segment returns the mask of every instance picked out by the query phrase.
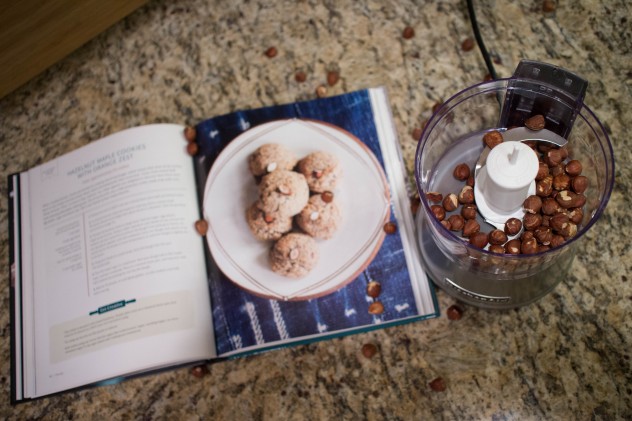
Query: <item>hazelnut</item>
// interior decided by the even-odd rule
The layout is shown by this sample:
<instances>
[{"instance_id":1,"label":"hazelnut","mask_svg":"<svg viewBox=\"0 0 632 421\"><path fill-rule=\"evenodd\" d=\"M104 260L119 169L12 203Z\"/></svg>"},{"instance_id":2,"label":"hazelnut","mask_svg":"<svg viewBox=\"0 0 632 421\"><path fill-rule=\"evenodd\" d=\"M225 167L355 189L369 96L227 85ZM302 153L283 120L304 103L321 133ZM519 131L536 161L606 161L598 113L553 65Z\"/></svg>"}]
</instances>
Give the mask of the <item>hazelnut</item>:
<instances>
[{"instance_id":1,"label":"hazelnut","mask_svg":"<svg viewBox=\"0 0 632 421\"><path fill-rule=\"evenodd\" d=\"M554 0L544 0L542 4L542 11L546 13L551 13L555 11L556 9L556 4Z\"/></svg>"},{"instance_id":2,"label":"hazelnut","mask_svg":"<svg viewBox=\"0 0 632 421\"><path fill-rule=\"evenodd\" d=\"M464 51L471 51L474 47L474 40L470 37L468 37L464 39L461 44L461 49Z\"/></svg>"},{"instance_id":3,"label":"hazelnut","mask_svg":"<svg viewBox=\"0 0 632 421\"><path fill-rule=\"evenodd\" d=\"M338 82L339 78L339 73L336 71L329 71L327 74L327 82L329 86L333 86Z\"/></svg>"},{"instance_id":4,"label":"hazelnut","mask_svg":"<svg viewBox=\"0 0 632 421\"><path fill-rule=\"evenodd\" d=\"M410 201L410 205L411 213L413 214L413 218L416 215L419 208L421 202L420 201L419 197L412 197Z\"/></svg>"},{"instance_id":5,"label":"hazelnut","mask_svg":"<svg viewBox=\"0 0 632 421\"><path fill-rule=\"evenodd\" d=\"M324 85L320 85L316 88L315 92L318 98L323 98L327 96L327 89Z\"/></svg>"},{"instance_id":6,"label":"hazelnut","mask_svg":"<svg viewBox=\"0 0 632 421\"><path fill-rule=\"evenodd\" d=\"M463 237L468 237L468 239L471 235L476 233L480 231L480 224L474 219L470 219L466 221L465 222L463 226Z\"/></svg>"},{"instance_id":7,"label":"hazelnut","mask_svg":"<svg viewBox=\"0 0 632 421\"><path fill-rule=\"evenodd\" d=\"M509 241L505 244L505 249L508 254L516 255L520 254L521 248L521 241L518 239L514 239Z\"/></svg>"},{"instance_id":8,"label":"hazelnut","mask_svg":"<svg viewBox=\"0 0 632 421\"><path fill-rule=\"evenodd\" d=\"M535 178L536 181L539 181L545 178L545 177L549 175L549 168L547 164L543 162L539 162L539 166L537 174Z\"/></svg>"},{"instance_id":9,"label":"hazelnut","mask_svg":"<svg viewBox=\"0 0 632 421\"><path fill-rule=\"evenodd\" d=\"M501 133L495 130L488 132L483 136L483 140L486 146L490 148L491 149L503 142L503 137Z\"/></svg>"},{"instance_id":10,"label":"hazelnut","mask_svg":"<svg viewBox=\"0 0 632 421\"><path fill-rule=\"evenodd\" d=\"M448 212L454 211L458 206L458 199L456 195L457 194L451 193L444 197L442 204L445 210Z\"/></svg>"},{"instance_id":11,"label":"hazelnut","mask_svg":"<svg viewBox=\"0 0 632 421\"><path fill-rule=\"evenodd\" d=\"M427 192L425 195L428 201L431 202L435 203L439 203L443 200L443 196L441 193L437 192Z\"/></svg>"},{"instance_id":12,"label":"hazelnut","mask_svg":"<svg viewBox=\"0 0 632 421\"><path fill-rule=\"evenodd\" d=\"M551 249L551 248L550 244L545 244L547 245L542 244L538 244L538 248L537 252L540 253L542 253Z\"/></svg>"},{"instance_id":13,"label":"hazelnut","mask_svg":"<svg viewBox=\"0 0 632 421\"><path fill-rule=\"evenodd\" d=\"M184 136L187 142L195 142L196 140L196 131L194 127L188 126L184 128Z\"/></svg>"},{"instance_id":14,"label":"hazelnut","mask_svg":"<svg viewBox=\"0 0 632 421\"><path fill-rule=\"evenodd\" d=\"M204 236L207 234L208 230L208 224L206 220L202 219L201 219L195 222L195 228L199 235Z\"/></svg>"},{"instance_id":15,"label":"hazelnut","mask_svg":"<svg viewBox=\"0 0 632 421\"><path fill-rule=\"evenodd\" d=\"M459 320L461 319L463 314L463 310L460 306L456 305L452 305L447 309L446 313L449 320L453 320L454 321Z\"/></svg>"},{"instance_id":16,"label":"hazelnut","mask_svg":"<svg viewBox=\"0 0 632 421\"><path fill-rule=\"evenodd\" d=\"M441 392L446 390L446 384L443 378L439 377L437 377L430 382L429 385L432 390L435 391Z\"/></svg>"},{"instance_id":17,"label":"hazelnut","mask_svg":"<svg viewBox=\"0 0 632 421\"><path fill-rule=\"evenodd\" d=\"M542 215L540 214L535 214L527 213L523 218L523 225L526 230L533 230L537 227L541 225L542 221Z\"/></svg>"},{"instance_id":18,"label":"hazelnut","mask_svg":"<svg viewBox=\"0 0 632 421\"><path fill-rule=\"evenodd\" d=\"M567 159L569 155L569 151L567 145L561 147L559 147L559 150L561 154L561 156L563 161Z\"/></svg>"},{"instance_id":19,"label":"hazelnut","mask_svg":"<svg viewBox=\"0 0 632 421\"><path fill-rule=\"evenodd\" d=\"M465 220L464 219L461 215L456 214L452 215L447 219L450 224L450 230L455 231L459 231L463 228L465 224Z\"/></svg>"},{"instance_id":20,"label":"hazelnut","mask_svg":"<svg viewBox=\"0 0 632 421\"><path fill-rule=\"evenodd\" d=\"M571 208L573 209L569 209L569 220L574 223L576 224L580 224L582 222L584 214L582 208Z\"/></svg>"},{"instance_id":21,"label":"hazelnut","mask_svg":"<svg viewBox=\"0 0 632 421\"><path fill-rule=\"evenodd\" d=\"M192 367L190 372L193 376L197 378L201 378L205 376L209 373L208 367L205 365L199 365Z\"/></svg>"},{"instance_id":22,"label":"hazelnut","mask_svg":"<svg viewBox=\"0 0 632 421\"><path fill-rule=\"evenodd\" d=\"M477 215L477 209L476 205L472 204L464 204L462 207L461 211L461 215L462 215L464 219L475 219Z\"/></svg>"},{"instance_id":23,"label":"hazelnut","mask_svg":"<svg viewBox=\"0 0 632 421\"><path fill-rule=\"evenodd\" d=\"M553 167L559 165L562 161L562 153L558 150L560 149L551 149L551 150L547 152L544 156L544 161L549 167Z\"/></svg>"},{"instance_id":24,"label":"hazelnut","mask_svg":"<svg viewBox=\"0 0 632 421\"><path fill-rule=\"evenodd\" d=\"M330 203L333 201L334 197L334 193L330 191L326 191L322 193L321 194L321 200L326 203Z\"/></svg>"},{"instance_id":25,"label":"hazelnut","mask_svg":"<svg viewBox=\"0 0 632 421\"><path fill-rule=\"evenodd\" d=\"M589 182L587 177L580 175L577 176L571 179L570 185L572 189L575 193L581 194L585 192L588 186Z\"/></svg>"},{"instance_id":26,"label":"hazelnut","mask_svg":"<svg viewBox=\"0 0 632 421\"><path fill-rule=\"evenodd\" d=\"M551 216L542 214L542 221L541 226L549 227L550 226L550 222Z\"/></svg>"},{"instance_id":27,"label":"hazelnut","mask_svg":"<svg viewBox=\"0 0 632 421\"><path fill-rule=\"evenodd\" d=\"M305 81L307 78L307 76L305 72L303 71L297 71L295 74L295 80L300 83L305 82Z\"/></svg>"},{"instance_id":28,"label":"hazelnut","mask_svg":"<svg viewBox=\"0 0 632 421\"><path fill-rule=\"evenodd\" d=\"M380 295L381 291L381 285L379 282L371 280L367 285L366 292L366 294L372 298L376 298Z\"/></svg>"},{"instance_id":29,"label":"hazelnut","mask_svg":"<svg viewBox=\"0 0 632 421\"><path fill-rule=\"evenodd\" d=\"M577 224L570 222L568 222L563 225L559 231L559 234L563 236L565 240L566 239L569 239L575 236L578 230Z\"/></svg>"},{"instance_id":30,"label":"hazelnut","mask_svg":"<svg viewBox=\"0 0 632 421\"><path fill-rule=\"evenodd\" d=\"M525 211L525 212L533 214L539 213L541 209L542 205L542 198L536 195L531 195L527 197L523 203L523 207Z\"/></svg>"},{"instance_id":31,"label":"hazelnut","mask_svg":"<svg viewBox=\"0 0 632 421\"><path fill-rule=\"evenodd\" d=\"M397 227L396 223L390 221L386 223L385 223L383 227L385 233L390 235L393 234L397 231Z\"/></svg>"},{"instance_id":32,"label":"hazelnut","mask_svg":"<svg viewBox=\"0 0 632 421\"><path fill-rule=\"evenodd\" d=\"M444 228L448 229L446 230L451 230L451 223L447 220L442 220L444 221L440 221L440 222Z\"/></svg>"},{"instance_id":33,"label":"hazelnut","mask_svg":"<svg viewBox=\"0 0 632 421\"><path fill-rule=\"evenodd\" d=\"M507 242L508 238L507 234L503 231L498 229L494 229L496 230L491 231L489 235L489 243L493 245L501 245Z\"/></svg>"},{"instance_id":34,"label":"hazelnut","mask_svg":"<svg viewBox=\"0 0 632 421\"><path fill-rule=\"evenodd\" d=\"M505 222L504 231L507 234L512 236L518 234L522 228L522 221L516 218L510 218Z\"/></svg>"},{"instance_id":35,"label":"hazelnut","mask_svg":"<svg viewBox=\"0 0 632 421\"><path fill-rule=\"evenodd\" d=\"M545 128L545 121L544 116L543 116L539 114L530 117L525 121L525 125L528 129L536 131L541 130Z\"/></svg>"},{"instance_id":36,"label":"hazelnut","mask_svg":"<svg viewBox=\"0 0 632 421\"><path fill-rule=\"evenodd\" d=\"M474 203L474 192L472 187L465 185L461 190L458 196L458 202L462 204L470 204Z\"/></svg>"},{"instance_id":37,"label":"hazelnut","mask_svg":"<svg viewBox=\"0 0 632 421\"><path fill-rule=\"evenodd\" d=\"M456 166L453 172L453 174L455 178L461 181L466 181L470 174L470 169L468 165L464 163L461 163Z\"/></svg>"},{"instance_id":38,"label":"hazelnut","mask_svg":"<svg viewBox=\"0 0 632 421\"><path fill-rule=\"evenodd\" d=\"M568 216L564 213L557 213L551 217L550 222L549 221L550 226L554 231L559 233L562 229L563 225L569 222L569 216Z\"/></svg>"},{"instance_id":39,"label":"hazelnut","mask_svg":"<svg viewBox=\"0 0 632 421\"><path fill-rule=\"evenodd\" d=\"M414 29L412 27L408 26L406 27L405 27L402 33L402 37L405 39L410 39L414 37L415 33Z\"/></svg>"},{"instance_id":40,"label":"hazelnut","mask_svg":"<svg viewBox=\"0 0 632 421\"><path fill-rule=\"evenodd\" d=\"M536 195L540 196L541 197L546 197L550 196L553 190L552 183L553 177L550 175L547 176L541 180L536 182Z\"/></svg>"},{"instance_id":41,"label":"hazelnut","mask_svg":"<svg viewBox=\"0 0 632 421\"><path fill-rule=\"evenodd\" d=\"M549 245L553 234L551 228L549 227L539 226L534 230L534 234L535 238L538 242L539 243L543 245Z\"/></svg>"},{"instance_id":42,"label":"hazelnut","mask_svg":"<svg viewBox=\"0 0 632 421\"><path fill-rule=\"evenodd\" d=\"M370 304L368 308L368 312L371 314L376 315L382 314L384 311L384 305L379 301L375 301Z\"/></svg>"},{"instance_id":43,"label":"hazelnut","mask_svg":"<svg viewBox=\"0 0 632 421\"><path fill-rule=\"evenodd\" d=\"M469 243L478 248L483 249L487 246L488 242L488 234L483 232L478 231L480 232L476 232L470 236L469 237Z\"/></svg>"},{"instance_id":44,"label":"hazelnut","mask_svg":"<svg viewBox=\"0 0 632 421\"><path fill-rule=\"evenodd\" d=\"M498 254L505 254L505 248L501 245L495 244L491 244L488 249L490 252Z\"/></svg>"},{"instance_id":45,"label":"hazelnut","mask_svg":"<svg viewBox=\"0 0 632 421\"><path fill-rule=\"evenodd\" d=\"M377 353L377 346L371 343L367 343L362 346L361 351L363 356L370 359L371 358Z\"/></svg>"},{"instance_id":46,"label":"hazelnut","mask_svg":"<svg viewBox=\"0 0 632 421\"><path fill-rule=\"evenodd\" d=\"M538 244L536 239L534 238L530 238L532 239L525 240L521 242L520 250L522 254L533 254L538 252Z\"/></svg>"},{"instance_id":47,"label":"hazelnut","mask_svg":"<svg viewBox=\"0 0 632 421\"><path fill-rule=\"evenodd\" d=\"M277 49L274 47L269 47L265 52L265 54L268 58L272 58L276 56L278 53Z\"/></svg>"},{"instance_id":48,"label":"hazelnut","mask_svg":"<svg viewBox=\"0 0 632 421\"><path fill-rule=\"evenodd\" d=\"M568 190L564 190L559 192L555 199L562 208L566 209L571 208L582 207L586 201L586 197L582 194L578 194L574 192Z\"/></svg>"},{"instance_id":49,"label":"hazelnut","mask_svg":"<svg viewBox=\"0 0 632 421\"><path fill-rule=\"evenodd\" d=\"M549 174L553 177L554 177L560 174L564 174L565 172L565 170L563 164L560 164L549 168Z\"/></svg>"},{"instance_id":50,"label":"hazelnut","mask_svg":"<svg viewBox=\"0 0 632 421\"><path fill-rule=\"evenodd\" d=\"M198 153L199 149L197 143L193 142L189 143L187 143L186 149L187 153L191 156L194 156Z\"/></svg>"},{"instance_id":51,"label":"hazelnut","mask_svg":"<svg viewBox=\"0 0 632 421\"><path fill-rule=\"evenodd\" d=\"M431 210L437 220L440 221L444 220L446 215L445 209L440 205L431 205Z\"/></svg>"},{"instance_id":52,"label":"hazelnut","mask_svg":"<svg viewBox=\"0 0 632 421\"><path fill-rule=\"evenodd\" d=\"M568 175L573 177L578 176L581 174L583 168L581 162L577 160L571 160L566 164L565 169L565 170Z\"/></svg>"},{"instance_id":53,"label":"hazelnut","mask_svg":"<svg viewBox=\"0 0 632 421\"><path fill-rule=\"evenodd\" d=\"M563 236L556 234L554 234L551 239L550 244L550 245L552 248L561 246L561 245L565 243L565 240Z\"/></svg>"},{"instance_id":54,"label":"hazelnut","mask_svg":"<svg viewBox=\"0 0 632 421\"><path fill-rule=\"evenodd\" d=\"M475 179L473 175L471 173L470 175L466 181L466 185L471 187L473 188L475 184Z\"/></svg>"},{"instance_id":55,"label":"hazelnut","mask_svg":"<svg viewBox=\"0 0 632 421\"><path fill-rule=\"evenodd\" d=\"M560 174L553 177L553 187L554 189L559 191L568 189L570 185L571 180L569 176L566 174Z\"/></svg>"},{"instance_id":56,"label":"hazelnut","mask_svg":"<svg viewBox=\"0 0 632 421\"><path fill-rule=\"evenodd\" d=\"M561 210L560 206L554 198L548 197L543 199L541 210L542 214L550 216L555 214Z\"/></svg>"}]
</instances>

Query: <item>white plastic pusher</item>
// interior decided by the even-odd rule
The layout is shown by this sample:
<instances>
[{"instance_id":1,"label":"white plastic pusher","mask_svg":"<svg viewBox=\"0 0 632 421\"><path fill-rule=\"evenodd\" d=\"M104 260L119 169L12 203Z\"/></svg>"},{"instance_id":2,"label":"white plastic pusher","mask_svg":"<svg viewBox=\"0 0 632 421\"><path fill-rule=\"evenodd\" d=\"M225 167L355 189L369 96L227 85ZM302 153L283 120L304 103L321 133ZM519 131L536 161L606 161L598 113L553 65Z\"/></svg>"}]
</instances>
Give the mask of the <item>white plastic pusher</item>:
<instances>
[{"instance_id":1,"label":"white plastic pusher","mask_svg":"<svg viewBox=\"0 0 632 421\"><path fill-rule=\"evenodd\" d=\"M538 172L539 164L537 155L529 146L518 141L510 141L501 143L492 149L486 159L486 164L477 172L474 189L477 208L485 220L499 229L503 229L505 222L512 217L522 219L524 215L523 202L530 195L535 194L535 178Z\"/></svg>"}]
</instances>

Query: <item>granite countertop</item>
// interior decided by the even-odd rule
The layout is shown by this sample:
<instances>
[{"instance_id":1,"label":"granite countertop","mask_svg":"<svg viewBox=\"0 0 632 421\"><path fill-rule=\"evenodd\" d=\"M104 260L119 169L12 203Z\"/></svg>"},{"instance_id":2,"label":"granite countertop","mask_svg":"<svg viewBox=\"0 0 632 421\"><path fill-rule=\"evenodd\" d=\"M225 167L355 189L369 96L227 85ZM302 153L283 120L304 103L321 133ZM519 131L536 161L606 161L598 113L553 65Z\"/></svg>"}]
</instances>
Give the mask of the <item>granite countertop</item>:
<instances>
[{"instance_id":1,"label":"granite countertop","mask_svg":"<svg viewBox=\"0 0 632 421\"><path fill-rule=\"evenodd\" d=\"M58 419L80 418L261 419L632 419L632 318L631 239L632 143L629 129L632 125L632 33L629 29L632 4L624 0L559 2L555 11L544 11L540 0L496 1L475 1L482 33L501 77L508 77L522 57L544 61L575 71L590 82L586 102L608 129L616 156L616 184L605 214L586 235L568 275L554 291L533 305L509 311L491 311L465 305L461 320L449 320L444 311L456 301L439 290L438 298L443 314L435 319L214 364L202 378L183 368L127 381L121 384L78 391L14 406L9 405L10 362L8 270L0 270L2 343L0 417ZM339 71L341 80L327 90L329 95L380 85L388 87L396 126L410 171L417 141L411 134L431 115L433 106L462 89L483 80L487 71L478 49L463 51L462 42L473 35L464 1L418 2L346 2L186 1L174 3L156 0L141 8L32 81L0 101L0 169L3 175L32 167L113 132L136 125L159 122L189 123L235 110L313 98L318 85L325 84L328 70ZM0 255L5 266L8 259L6 182L0 185ZM360 353L365 343L374 343L379 351L370 359ZM428 384L438 376L445 380L446 390L434 391ZM401 36L406 25L415 29L412 39ZM279 53L271 59L263 53L273 45ZM299 84L293 75L304 70L307 79Z\"/></svg>"}]
</instances>

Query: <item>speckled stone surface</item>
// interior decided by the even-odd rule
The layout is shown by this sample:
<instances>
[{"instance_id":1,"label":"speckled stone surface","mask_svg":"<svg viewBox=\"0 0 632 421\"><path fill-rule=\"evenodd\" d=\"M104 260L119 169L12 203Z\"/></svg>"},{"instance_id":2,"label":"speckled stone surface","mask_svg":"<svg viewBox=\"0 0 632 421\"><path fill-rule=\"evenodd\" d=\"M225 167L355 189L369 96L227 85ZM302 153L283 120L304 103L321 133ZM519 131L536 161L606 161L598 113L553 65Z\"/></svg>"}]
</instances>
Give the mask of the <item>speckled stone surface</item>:
<instances>
[{"instance_id":1,"label":"speckled stone surface","mask_svg":"<svg viewBox=\"0 0 632 421\"><path fill-rule=\"evenodd\" d=\"M510 311L488 311L465 305L462 320L450 321L444 311L456 301L442 292L437 293L443 314L437 319L214 364L204 378L193 377L185 367L115 385L74 392L13 407L9 405L9 316L6 182L0 183L0 244L1 326L0 418L85 419L425 419L604 419L632 419L632 284L631 157L632 95L632 4L625 0L560 1L556 11L544 13L540 0L476 1L483 38L496 59L499 76L508 77L521 58L540 59L573 70L590 81L586 102L607 126L617 159L616 184L606 213L585 237L568 277L550 294L533 305ZM153 1L0 102L0 172L2 176L34 166L115 131L152 122L194 123L203 118L236 110L313 98L316 86L325 83L327 70L338 70L342 79L328 91L333 94L380 85L387 86L400 139L410 171L416 142L410 133L430 116L434 104L483 79L487 71L478 50L462 51L461 42L472 35L464 0L363 2L305 1L192 1ZM360 353L364 343L376 343L379 352L370 360ZM446 391L433 391L428 383L437 377L445 379ZM412 39L403 39L402 30L409 25L416 31ZM294 81L297 69L308 74L304 83ZM279 55L269 59L263 52L274 45Z\"/></svg>"}]
</instances>

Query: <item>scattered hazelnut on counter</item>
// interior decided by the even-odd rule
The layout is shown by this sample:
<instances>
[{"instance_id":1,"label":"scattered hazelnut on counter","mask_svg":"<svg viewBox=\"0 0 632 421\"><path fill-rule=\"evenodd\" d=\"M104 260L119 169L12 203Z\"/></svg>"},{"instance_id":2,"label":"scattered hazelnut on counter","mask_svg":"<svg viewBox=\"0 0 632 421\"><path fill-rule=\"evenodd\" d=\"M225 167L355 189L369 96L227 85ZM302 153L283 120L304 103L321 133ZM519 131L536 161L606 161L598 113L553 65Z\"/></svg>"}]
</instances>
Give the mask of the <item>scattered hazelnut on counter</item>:
<instances>
[{"instance_id":1,"label":"scattered hazelnut on counter","mask_svg":"<svg viewBox=\"0 0 632 421\"><path fill-rule=\"evenodd\" d=\"M373 357L377 352L377 346L371 343L367 343L362 346L361 351L364 357L368 358L369 359Z\"/></svg>"},{"instance_id":2,"label":"scattered hazelnut on counter","mask_svg":"<svg viewBox=\"0 0 632 421\"><path fill-rule=\"evenodd\" d=\"M410 39L414 37L415 33L414 29L410 26L406 26L408 27L405 27L402 33L402 37L405 39Z\"/></svg>"},{"instance_id":3,"label":"scattered hazelnut on counter","mask_svg":"<svg viewBox=\"0 0 632 421\"><path fill-rule=\"evenodd\" d=\"M414 140L419 141L421 137L423 130L422 128L416 127L415 127L412 132L411 135Z\"/></svg>"},{"instance_id":4,"label":"scattered hazelnut on counter","mask_svg":"<svg viewBox=\"0 0 632 421\"><path fill-rule=\"evenodd\" d=\"M443 378L439 377L437 377L430 382L429 385L432 390L435 391L441 392L446 390L446 384Z\"/></svg>"},{"instance_id":5,"label":"scattered hazelnut on counter","mask_svg":"<svg viewBox=\"0 0 632 421\"><path fill-rule=\"evenodd\" d=\"M195 142L196 140L196 131L194 127L188 126L184 128L184 136L187 142Z\"/></svg>"},{"instance_id":6,"label":"scattered hazelnut on counter","mask_svg":"<svg viewBox=\"0 0 632 421\"><path fill-rule=\"evenodd\" d=\"M380 294L381 292L381 285L379 282L375 281L370 281L367 285L366 291L367 295L373 298L377 298Z\"/></svg>"},{"instance_id":7,"label":"scattered hazelnut on counter","mask_svg":"<svg viewBox=\"0 0 632 421\"><path fill-rule=\"evenodd\" d=\"M388 234L394 234L397 230L397 226L394 222L390 222L390 221L386 223L383 228L387 235Z\"/></svg>"},{"instance_id":8,"label":"scattered hazelnut on counter","mask_svg":"<svg viewBox=\"0 0 632 421\"><path fill-rule=\"evenodd\" d=\"M411 198L410 202L410 206L411 212L413 215L413 217L415 217L418 211L421 201L419 197L418 196L414 196L416 197Z\"/></svg>"},{"instance_id":9,"label":"scattered hazelnut on counter","mask_svg":"<svg viewBox=\"0 0 632 421\"><path fill-rule=\"evenodd\" d=\"M273 47L269 47L265 52L265 54L268 58L272 58L275 57L278 53L276 47L271 46Z\"/></svg>"},{"instance_id":10,"label":"scattered hazelnut on counter","mask_svg":"<svg viewBox=\"0 0 632 421\"><path fill-rule=\"evenodd\" d=\"M486 146L490 148L491 149L498 145L504 141L503 138L502 134L496 130L495 130L488 132L483 136L483 140Z\"/></svg>"},{"instance_id":11,"label":"scattered hazelnut on counter","mask_svg":"<svg viewBox=\"0 0 632 421\"><path fill-rule=\"evenodd\" d=\"M471 51L474 47L474 39L473 39L470 37L468 37L463 40L461 44L461 49L464 51Z\"/></svg>"},{"instance_id":12,"label":"scattered hazelnut on counter","mask_svg":"<svg viewBox=\"0 0 632 421\"><path fill-rule=\"evenodd\" d=\"M338 82L339 78L339 73L336 71L329 71L327 74L327 82L329 86L333 86Z\"/></svg>"},{"instance_id":13,"label":"scattered hazelnut on counter","mask_svg":"<svg viewBox=\"0 0 632 421\"><path fill-rule=\"evenodd\" d=\"M316 88L315 92L317 96L317 97L322 98L326 97L327 93L327 89L324 85L320 85Z\"/></svg>"},{"instance_id":14,"label":"scattered hazelnut on counter","mask_svg":"<svg viewBox=\"0 0 632 421\"><path fill-rule=\"evenodd\" d=\"M462 317L463 313L463 309L459 306L455 304L456 305L452 305L447 309L446 314L449 320L460 320Z\"/></svg>"},{"instance_id":15,"label":"scattered hazelnut on counter","mask_svg":"<svg viewBox=\"0 0 632 421\"><path fill-rule=\"evenodd\" d=\"M307 77L306 73L303 71L297 71L294 76L296 81L300 83L305 82L305 81Z\"/></svg>"},{"instance_id":16,"label":"scattered hazelnut on counter","mask_svg":"<svg viewBox=\"0 0 632 421\"><path fill-rule=\"evenodd\" d=\"M368 308L368 312L371 314L376 315L382 314L384 311L384 305L379 301L375 301L370 304Z\"/></svg>"},{"instance_id":17,"label":"scattered hazelnut on counter","mask_svg":"<svg viewBox=\"0 0 632 421\"><path fill-rule=\"evenodd\" d=\"M432 110L433 114L436 113L443 104L442 102L437 102L433 105Z\"/></svg>"},{"instance_id":18,"label":"scattered hazelnut on counter","mask_svg":"<svg viewBox=\"0 0 632 421\"><path fill-rule=\"evenodd\" d=\"M544 0L542 6L542 8L543 12L548 13L554 12L556 9L556 5L554 1L552 0Z\"/></svg>"},{"instance_id":19,"label":"scattered hazelnut on counter","mask_svg":"<svg viewBox=\"0 0 632 421\"><path fill-rule=\"evenodd\" d=\"M205 365L199 365L192 367L190 372L193 376L197 378L201 378L205 376L209 373L208 367Z\"/></svg>"},{"instance_id":20,"label":"scattered hazelnut on counter","mask_svg":"<svg viewBox=\"0 0 632 421\"><path fill-rule=\"evenodd\" d=\"M543 115L538 114L528 118L525 122L525 126L529 129L532 130L537 131L541 130L545 128L545 120Z\"/></svg>"},{"instance_id":21,"label":"scattered hazelnut on counter","mask_svg":"<svg viewBox=\"0 0 632 421\"><path fill-rule=\"evenodd\" d=\"M186 151L190 156L194 156L198 153L199 149L197 143L191 142L189 143L187 143Z\"/></svg>"},{"instance_id":22,"label":"scattered hazelnut on counter","mask_svg":"<svg viewBox=\"0 0 632 421\"><path fill-rule=\"evenodd\" d=\"M208 231L208 224L206 220L202 219L201 219L195 222L195 228L198 233L202 236L206 235Z\"/></svg>"}]
</instances>

